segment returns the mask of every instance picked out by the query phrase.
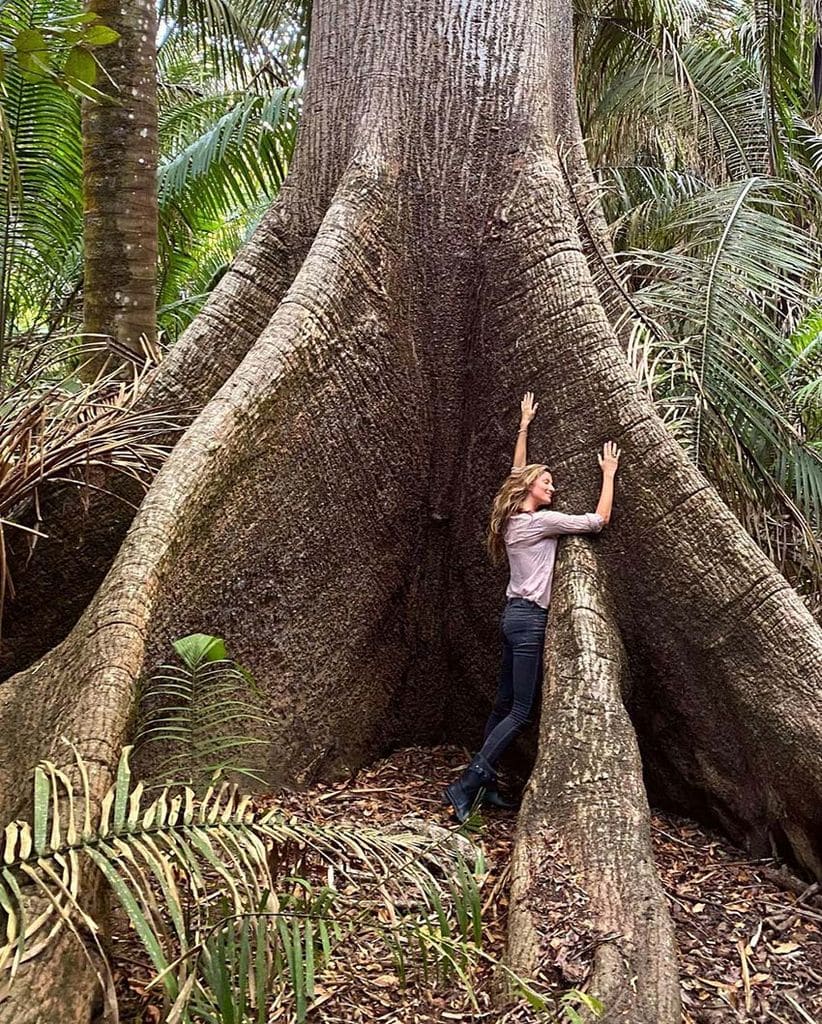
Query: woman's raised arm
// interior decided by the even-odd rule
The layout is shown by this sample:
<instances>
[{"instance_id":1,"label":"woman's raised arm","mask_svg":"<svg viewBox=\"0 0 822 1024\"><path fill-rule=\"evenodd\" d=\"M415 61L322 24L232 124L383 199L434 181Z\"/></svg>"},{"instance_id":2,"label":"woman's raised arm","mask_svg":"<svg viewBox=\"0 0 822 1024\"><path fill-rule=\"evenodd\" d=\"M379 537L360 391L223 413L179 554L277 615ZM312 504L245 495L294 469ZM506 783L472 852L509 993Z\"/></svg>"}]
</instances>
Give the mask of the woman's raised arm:
<instances>
[{"instance_id":1,"label":"woman's raised arm","mask_svg":"<svg viewBox=\"0 0 822 1024\"><path fill-rule=\"evenodd\" d=\"M609 441L604 444L602 454L597 456L603 474L600 498L595 512L602 517L605 523L609 522L611 514L614 494L614 479L617 471L620 451L615 442Z\"/></svg>"},{"instance_id":2,"label":"woman's raised arm","mask_svg":"<svg viewBox=\"0 0 822 1024\"><path fill-rule=\"evenodd\" d=\"M520 427L518 431L512 466L513 470L521 470L527 463L527 440L528 428L536 413L538 406L534 401L534 393L529 391L525 393L521 403L521 412Z\"/></svg>"}]
</instances>

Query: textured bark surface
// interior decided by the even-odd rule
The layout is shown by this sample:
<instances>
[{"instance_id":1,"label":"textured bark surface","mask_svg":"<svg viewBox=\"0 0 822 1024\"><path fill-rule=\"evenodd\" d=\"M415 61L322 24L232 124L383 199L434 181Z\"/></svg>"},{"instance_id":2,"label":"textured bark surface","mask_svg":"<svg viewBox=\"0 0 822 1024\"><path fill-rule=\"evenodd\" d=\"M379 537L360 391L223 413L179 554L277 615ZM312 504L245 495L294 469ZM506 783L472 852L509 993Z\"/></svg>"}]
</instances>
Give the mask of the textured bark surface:
<instances>
[{"instance_id":1,"label":"textured bark surface","mask_svg":"<svg viewBox=\"0 0 822 1024\"><path fill-rule=\"evenodd\" d=\"M568 985L579 979L562 977L562 961L576 952L567 936L560 936L570 948L556 947L546 921L556 922L556 906L568 905L566 921L575 941L588 947L589 989L607 1008L602 1021L638 1024L675 1024L680 1018L679 984L673 926L652 856L649 811L635 735L623 703L628 683L626 659L593 545L580 539L566 540L559 556L547 639L539 754L520 811L512 865L508 958L511 968L528 977L558 975Z\"/></svg>"},{"instance_id":2,"label":"textured bark surface","mask_svg":"<svg viewBox=\"0 0 822 1024\"><path fill-rule=\"evenodd\" d=\"M77 748L89 767L91 798L98 802L111 781L113 765L129 731L134 685L142 670L149 638L155 642L158 661L167 655L167 644L186 629L184 617L194 597L211 601L216 614L226 606L243 626L242 591L252 580L236 569L223 578L218 562L221 526L236 558L250 538L227 513L229 483L238 485L236 501L256 501L255 476L247 467L265 458L286 508L310 501L309 475L294 471L292 463L324 441L301 410L326 388L332 393L347 380L347 352L353 336L373 338L375 365L386 355L379 344L386 299L377 272L386 234L385 175L353 167L328 212L299 273L255 347L191 427L155 480L100 590L67 639L29 669L0 686L0 733L8 734L16 722L16 758L4 757L0 769L0 816L7 821L25 809L31 765L46 756L65 762L59 736L77 737ZM354 584L367 584L358 592L364 607L328 626L333 609L318 592L302 617L289 620L291 644L312 660L317 653L308 641L324 629L338 646L334 666L312 679L316 709L334 706L340 680L350 670L352 687L369 684L370 644L359 660L364 632L372 628L369 604L381 599L380 568L373 563L367 541L375 533L361 508L347 546L337 556ZM58 957L35 963L21 973L11 999L0 1007L0 1019L32 1024L59 1019L86 1020L95 976L77 948L63 943ZM371 729L379 728L382 705L372 692L347 706L353 736L343 732L344 716L336 715L331 741L346 759L364 756L356 745L363 734L363 709L373 705ZM267 767L272 777L286 772L288 754L312 760L316 747L284 729L288 722L272 693L272 720L278 728ZM294 560L287 568L296 577L305 553L297 545L283 551L273 536L270 549ZM43 999L33 1003L23 996L34 974ZM243 637L227 627L236 655L243 661ZM250 648L277 664L278 651L250 643ZM351 466L353 488L357 472L374 474L375 467L362 463ZM275 566L267 565L261 578L266 586L279 577ZM234 605L216 582L237 587ZM328 740L315 721L311 738L318 743ZM339 530L339 523L327 519L314 530ZM328 335L341 338L339 346L327 347ZM201 549L209 563L204 571L198 560ZM384 545L390 560L403 554ZM280 519L270 516L269 526L281 528ZM359 565L351 550L363 552ZM257 663L245 662L261 677ZM68 976L78 980L65 989ZM165 632L169 619L177 628Z\"/></svg>"},{"instance_id":3,"label":"textured bark surface","mask_svg":"<svg viewBox=\"0 0 822 1024\"><path fill-rule=\"evenodd\" d=\"M481 544L489 502L509 464L516 404L526 386L540 396L530 455L551 465L563 511L593 508L598 480L595 450L609 437L623 448L616 515L596 544L598 570L582 558L577 576L601 582L608 629L578 628L579 648L556 663L557 678L570 678L582 707L596 683L615 734L611 758L632 771L631 801L604 800L556 835L568 863L585 872L595 920L630 938L603 946L596 977L607 993L628 962L642 975L635 1011L675 1019L665 922L654 889L646 918L628 900L640 876L655 884L640 836L632 846L625 829L646 814L632 738L606 655L622 643L631 685L627 702L654 797L723 825L733 838L764 845L776 837L804 867L822 873L822 646L819 629L796 596L681 451L637 389L593 283L559 152L579 142L567 79L570 6L538 0L429 0L410 8L397 0L315 0L307 92L295 157L280 201L207 308L158 372L150 395L201 409L150 490L96 595L70 631L53 616L37 651L31 643L16 663L28 665L0 687L0 806L6 817L22 809L31 766L42 756L64 759L57 737L70 734L94 766L94 792L101 793L129 727L137 679L168 657L170 640L194 630L220 634L268 693L272 737L261 764L272 781L296 783L354 767L397 743L479 736L496 680L502 576L488 566ZM580 835L588 812L620 840L619 855L598 863ZM551 776L544 746L524 823L545 818ZM551 837L537 829L518 853L523 892ZM108 558L81 544L72 556L79 576L87 556L101 580ZM512 932L512 951L531 949L527 914ZM122 511L103 508L97 529L125 530ZM28 592L31 621L48 554L47 544ZM621 894L616 917L604 905L611 892Z\"/></svg>"},{"instance_id":4,"label":"textured bark surface","mask_svg":"<svg viewBox=\"0 0 822 1024\"><path fill-rule=\"evenodd\" d=\"M0 1018L6 1021L20 1021L26 1024L62 1024L66 1022L92 1022L96 1024L115 1024L112 985L108 980L109 999L103 994L107 979L106 967L91 938L86 935L88 956L81 951L77 939L67 929L60 932L52 942L33 962L25 965L0 1005ZM105 899L105 893L92 889L96 881L90 877L85 890L91 894L87 908L99 920L104 920L104 909L101 903L93 904L94 897ZM47 908L43 896L33 896L28 899L26 910L31 915L44 912Z\"/></svg>"},{"instance_id":5,"label":"textured bark surface","mask_svg":"<svg viewBox=\"0 0 822 1024\"><path fill-rule=\"evenodd\" d=\"M141 338L151 344L156 338L157 192L157 116L155 46L157 27L156 5L150 0L90 0L88 9L119 34L117 42L101 48L97 56L101 66L97 87L112 100L108 102L83 103L83 134L85 214L84 332L98 337L89 340L113 346L120 358L97 353L83 373L90 378L99 370L120 364L123 352L142 353Z\"/></svg>"}]
</instances>

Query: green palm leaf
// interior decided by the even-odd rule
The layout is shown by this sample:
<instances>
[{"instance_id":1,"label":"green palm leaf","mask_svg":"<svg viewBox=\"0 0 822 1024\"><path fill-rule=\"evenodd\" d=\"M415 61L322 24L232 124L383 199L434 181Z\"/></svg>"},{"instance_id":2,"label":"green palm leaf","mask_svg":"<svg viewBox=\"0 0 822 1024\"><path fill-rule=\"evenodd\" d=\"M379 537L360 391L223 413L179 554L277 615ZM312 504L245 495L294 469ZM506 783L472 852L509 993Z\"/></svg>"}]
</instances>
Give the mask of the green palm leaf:
<instances>
[{"instance_id":1,"label":"green palm leaf","mask_svg":"<svg viewBox=\"0 0 822 1024\"><path fill-rule=\"evenodd\" d=\"M704 191L660 213L668 246L665 250L636 249L620 257L621 268L628 277L641 282L633 291L633 303L655 327L655 334L645 333L643 364L667 367L654 386L655 399L678 421L680 440L711 474L728 501L751 524L751 506L789 517L816 565L821 557L817 537L822 519L822 459L790 390L785 386L795 360L792 350L797 343L782 333L786 312L795 317L817 303L812 291L819 260L818 249L805 232L790 222L788 196L798 196L790 184L753 179L747 182ZM752 531L762 540L761 523Z\"/></svg>"},{"instance_id":2,"label":"green palm leaf","mask_svg":"<svg viewBox=\"0 0 822 1024\"><path fill-rule=\"evenodd\" d=\"M407 965L418 961L413 949L423 949L423 965L434 964L439 977L455 976L474 1002L470 971L479 957L494 960L479 949L481 903L477 888L485 863L465 838L422 822L425 830L313 824L254 806L251 799L227 784L210 788L198 806L192 790L164 791L146 806L141 783L133 785L127 747L123 752L115 780L96 814L88 805L87 772L75 750L75 765L64 770L52 763L42 764L35 776L35 823L13 822L5 829L0 876L0 905L7 923L0 947L0 988L7 984L26 959L43 950L64 927L80 939L80 925L94 932L97 926L83 909L86 861L96 867L127 914L157 972L152 986L162 986L171 1009L167 1020L262 1021L272 998L288 993L300 1021L306 1018L318 979L341 943L365 941L375 931ZM292 872L308 855L317 866L316 877L340 879L342 886L319 885ZM32 918L29 884L42 894L47 908ZM376 913L382 906L393 923L384 925ZM92 827L77 828L75 816Z\"/></svg>"}]
</instances>

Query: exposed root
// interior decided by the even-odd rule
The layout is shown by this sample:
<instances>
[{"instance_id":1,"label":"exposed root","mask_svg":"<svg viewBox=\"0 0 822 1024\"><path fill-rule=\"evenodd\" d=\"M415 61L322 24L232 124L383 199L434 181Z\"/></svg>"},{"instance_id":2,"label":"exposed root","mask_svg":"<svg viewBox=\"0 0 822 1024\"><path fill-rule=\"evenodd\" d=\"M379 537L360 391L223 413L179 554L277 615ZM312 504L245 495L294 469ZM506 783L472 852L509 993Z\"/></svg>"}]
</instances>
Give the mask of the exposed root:
<instances>
[{"instance_id":1,"label":"exposed root","mask_svg":"<svg viewBox=\"0 0 822 1024\"><path fill-rule=\"evenodd\" d=\"M408 556L397 541L397 522L374 526L370 504L354 501L365 477L373 481L384 469L363 445L374 427L364 419L369 370L395 359L384 333L389 311L382 285L388 225L385 172L353 168L343 181L300 272L258 342L182 438L154 482L100 590L69 636L37 663L0 686L0 729L6 741L0 754L0 810L5 821L23 811L32 766L44 757L71 766L59 736L69 736L89 767L91 799L100 800L129 733L137 678L168 653L168 641L184 632L207 628L226 637L232 654L252 669L269 694L273 735L264 766L272 777L294 778L318 760L352 763L383 739L384 709L403 672L395 653L379 667L367 659L386 655L372 634L375 623L394 641L384 605L397 588L397 567ZM59 1019L70 1001L80 1024L94 978L80 951L68 944L47 961L35 960L41 999L34 1003L27 996L31 966L19 974L10 998L0 1008L0 1020L23 1024ZM329 457L327 405L338 404L328 422L348 429L351 442ZM287 579L288 620L278 605L282 579ZM410 440L396 431L397 469L405 470L398 449ZM343 565L348 576L334 592L332 581ZM351 700L340 701L339 685L348 684ZM295 653L283 668L280 645ZM357 687L377 689L369 703ZM399 381L385 368L386 389ZM235 585L239 594L226 599L227 587ZM383 422L390 440L390 411Z\"/></svg>"},{"instance_id":2,"label":"exposed root","mask_svg":"<svg viewBox=\"0 0 822 1024\"><path fill-rule=\"evenodd\" d=\"M99 471L91 482L112 492L117 497L98 491L82 494L74 487L53 488L41 495L42 526L47 536L39 540L31 556L25 538L13 537L12 574L18 586L15 600L6 604L0 656L0 673L4 679L25 668L65 638L90 601L112 564L144 492L136 482L113 471ZM153 373L137 408L170 407L199 412L219 389L260 337L299 268L310 240L288 189L271 206L260 226L212 292L206 306Z\"/></svg>"},{"instance_id":3,"label":"exposed root","mask_svg":"<svg viewBox=\"0 0 822 1024\"><path fill-rule=\"evenodd\" d=\"M679 989L673 929L651 852L650 819L635 736L623 703L625 659L592 548L584 540L567 540L559 560L559 573L552 598L538 758L520 812L513 862L508 951L512 968L528 977L562 968L564 958L589 953L591 968L589 990L605 1004L605 1021L638 1024L674 1024L680 1020ZM578 893L573 924L576 949L558 948L540 928L546 900L554 899L553 887Z\"/></svg>"}]
</instances>

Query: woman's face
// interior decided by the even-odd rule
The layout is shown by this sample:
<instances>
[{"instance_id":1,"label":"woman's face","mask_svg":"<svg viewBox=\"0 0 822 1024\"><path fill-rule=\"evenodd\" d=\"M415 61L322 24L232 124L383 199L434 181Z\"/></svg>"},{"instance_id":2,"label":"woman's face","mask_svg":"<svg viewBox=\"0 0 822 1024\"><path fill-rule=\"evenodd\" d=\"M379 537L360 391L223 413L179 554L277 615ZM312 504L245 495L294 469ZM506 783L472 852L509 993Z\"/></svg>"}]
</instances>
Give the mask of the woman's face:
<instances>
[{"instance_id":1,"label":"woman's face","mask_svg":"<svg viewBox=\"0 0 822 1024\"><path fill-rule=\"evenodd\" d=\"M530 493L538 505L549 505L552 500L552 495L555 489L552 480L551 472L545 471L539 475L539 476L530 489Z\"/></svg>"}]
</instances>

